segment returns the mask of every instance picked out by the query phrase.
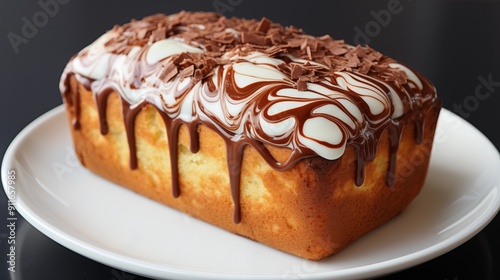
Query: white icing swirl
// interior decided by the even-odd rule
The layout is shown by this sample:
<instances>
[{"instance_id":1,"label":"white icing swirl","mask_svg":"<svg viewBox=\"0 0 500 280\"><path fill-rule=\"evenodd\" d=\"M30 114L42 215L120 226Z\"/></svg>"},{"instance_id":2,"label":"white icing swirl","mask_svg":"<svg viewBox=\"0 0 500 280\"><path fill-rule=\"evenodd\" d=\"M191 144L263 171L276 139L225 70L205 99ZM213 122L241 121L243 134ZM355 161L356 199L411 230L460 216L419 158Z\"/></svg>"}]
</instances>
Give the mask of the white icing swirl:
<instances>
[{"instance_id":1,"label":"white icing swirl","mask_svg":"<svg viewBox=\"0 0 500 280\"><path fill-rule=\"evenodd\" d=\"M146 56L146 62L149 64L154 64L162 60L173 55L178 54L185 52L194 53L202 53L204 50L187 45L172 38L162 40L158 41L152 44L149 49Z\"/></svg>"},{"instance_id":2,"label":"white icing swirl","mask_svg":"<svg viewBox=\"0 0 500 280\"><path fill-rule=\"evenodd\" d=\"M160 79L160 72L172 56L183 52L202 53L202 49L185 44L177 38L165 39L143 47L134 47L126 54L112 54L106 51L105 43L116 34L108 32L82 51L70 63L73 73L94 80L91 85L92 91L97 91L104 86L112 86L133 108L146 100L161 109L171 117L177 117L188 123L197 116L203 120L208 120L224 134L233 139L238 139L243 135L249 135L265 143L272 143L293 149L304 147L324 158L332 160L342 156L349 139L359 135L368 122L375 127L391 118L397 118L403 115L405 110L400 96L390 84L366 75L349 72L334 72L332 81L326 79L313 83L308 82L306 91L296 90L294 83L278 66L283 63L283 59L270 57L263 53L253 52L245 56L227 56L229 63L217 66L208 81L193 84L191 78L181 79L178 75L166 83ZM416 74L408 68L398 63L390 63L389 67L402 70L411 82L411 86L423 89L422 83ZM138 85L132 85L130 81L134 80L135 68L141 65L149 71L142 74L142 82ZM286 54L287 59L297 63L307 62ZM209 89L208 82L215 84L215 91ZM314 62L309 62L317 66L327 68L327 66ZM61 81L61 91L65 91L65 84ZM228 90L238 92L228 94Z\"/></svg>"}]
</instances>

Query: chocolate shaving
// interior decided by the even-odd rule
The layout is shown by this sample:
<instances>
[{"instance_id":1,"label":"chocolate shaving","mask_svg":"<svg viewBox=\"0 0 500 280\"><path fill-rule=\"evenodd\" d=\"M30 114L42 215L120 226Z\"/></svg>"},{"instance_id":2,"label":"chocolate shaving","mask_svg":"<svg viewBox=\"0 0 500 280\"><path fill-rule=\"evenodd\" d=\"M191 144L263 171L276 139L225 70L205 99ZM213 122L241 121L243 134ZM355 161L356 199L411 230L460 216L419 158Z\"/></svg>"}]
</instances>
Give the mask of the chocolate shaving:
<instances>
[{"instance_id":1,"label":"chocolate shaving","mask_svg":"<svg viewBox=\"0 0 500 280\"><path fill-rule=\"evenodd\" d=\"M290 38L290 40L288 40L288 46L292 48L301 47L301 46L304 42L304 40L300 38Z\"/></svg>"},{"instance_id":2,"label":"chocolate shaving","mask_svg":"<svg viewBox=\"0 0 500 280\"><path fill-rule=\"evenodd\" d=\"M312 56L311 50L309 46L307 46L306 49L306 53L309 60L312 60L313 59Z\"/></svg>"},{"instance_id":3,"label":"chocolate shaving","mask_svg":"<svg viewBox=\"0 0 500 280\"><path fill-rule=\"evenodd\" d=\"M272 23L270 20L264 17L263 17L259 23L256 29L256 31L264 33L266 33L269 29Z\"/></svg>"},{"instance_id":4,"label":"chocolate shaving","mask_svg":"<svg viewBox=\"0 0 500 280\"><path fill-rule=\"evenodd\" d=\"M307 84L305 80L303 80L299 79L296 84L298 92L299 91L306 91L307 89Z\"/></svg>"},{"instance_id":5,"label":"chocolate shaving","mask_svg":"<svg viewBox=\"0 0 500 280\"><path fill-rule=\"evenodd\" d=\"M139 29L137 33L137 37L138 39L142 39L146 38L146 36L149 30L145 28L141 29Z\"/></svg>"},{"instance_id":6,"label":"chocolate shaving","mask_svg":"<svg viewBox=\"0 0 500 280\"><path fill-rule=\"evenodd\" d=\"M214 34L214 35L211 39L212 41L223 44L231 44L235 39L233 34L229 32L221 32Z\"/></svg>"},{"instance_id":7,"label":"chocolate shaving","mask_svg":"<svg viewBox=\"0 0 500 280\"><path fill-rule=\"evenodd\" d=\"M203 79L203 75L200 69L196 69L194 72L193 79L192 83L195 84L202 80Z\"/></svg>"},{"instance_id":8,"label":"chocolate shaving","mask_svg":"<svg viewBox=\"0 0 500 280\"><path fill-rule=\"evenodd\" d=\"M194 65L190 65L190 66L182 70L179 74L179 78L182 80L187 77L189 77L193 76L195 69L194 70Z\"/></svg>"},{"instance_id":9,"label":"chocolate shaving","mask_svg":"<svg viewBox=\"0 0 500 280\"><path fill-rule=\"evenodd\" d=\"M348 51L349 50L345 48L340 46L336 46L338 47L335 47L329 50L333 55L338 56L346 54Z\"/></svg>"},{"instance_id":10,"label":"chocolate shaving","mask_svg":"<svg viewBox=\"0 0 500 280\"><path fill-rule=\"evenodd\" d=\"M167 64L162 71L159 78L163 81L166 82L170 81L171 79L177 75L178 71L177 67L174 65L175 64L171 62Z\"/></svg>"},{"instance_id":11,"label":"chocolate shaving","mask_svg":"<svg viewBox=\"0 0 500 280\"><path fill-rule=\"evenodd\" d=\"M389 67L387 66L389 65L381 64L372 64L371 67L372 70L376 72L382 72Z\"/></svg>"},{"instance_id":12,"label":"chocolate shaving","mask_svg":"<svg viewBox=\"0 0 500 280\"><path fill-rule=\"evenodd\" d=\"M273 45L271 46L274 47L278 44L281 43L282 39L280 34L278 33L273 33L266 36L266 40L269 39L270 41L269 45Z\"/></svg>"},{"instance_id":13,"label":"chocolate shaving","mask_svg":"<svg viewBox=\"0 0 500 280\"><path fill-rule=\"evenodd\" d=\"M304 68L298 64L291 64L291 78L295 80L299 78L304 72Z\"/></svg>"},{"instance_id":14,"label":"chocolate shaving","mask_svg":"<svg viewBox=\"0 0 500 280\"><path fill-rule=\"evenodd\" d=\"M264 51L271 57L277 56L279 54L286 53L286 49L278 46L271 46Z\"/></svg>"},{"instance_id":15,"label":"chocolate shaving","mask_svg":"<svg viewBox=\"0 0 500 280\"><path fill-rule=\"evenodd\" d=\"M258 45L266 45L267 42L265 36L259 35L258 33L252 32L243 32L242 31L241 36L242 43L248 43Z\"/></svg>"},{"instance_id":16,"label":"chocolate shaving","mask_svg":"<svg viewBox=\"0 0 500 280\"><path fill-rule=\"evenodd\" d=\"M300 46L300 50L302 50L306 49L308 41L306 40L308 39L304 39Z\"/></svg>"},{"instance_id":17,"label":"chocolate shaving","mask_svg":"<svg viewBox=\"0 0 500 280\"><path fill-rule=\"evenodd\" d=\"M358 72L362 74L367 74L369 71L371 67L371 64L369 62L365 62L363 63L362 64L360 68L359 66Z\"/></svg>"},{"instance_id":18,"label":"chocolate shaving","mask_svg":"<svg viewBox=\"0 0 500 280\"><path fill-rule=\"evenodd\" d=\"M264 17L260 21L235 18L227 18L215 13L203 12L187 12L183 11L174 16L167 16L160 14L147 17L140 21L135 20L122 26L114 26L112 30L113 34L105 46L110 52L128 54L131 48L135 46L142 46L171 37L179 38L186 43L204 50L202 54L182 53L174 56L165 63L161 76L161 80L168 81L177 75L182 79L192 77L194 83L213 75L213 69L218 65L223 65L229 63L228 57L238 56L242 57L256 51L265 53L271 57L284 59L284 63L277 67L297 83L297 90L307 90L307 82L315 82L324 79L330 80L334 72L345 71L354 72L365 75L375 76L386 81L394 82L398 86L407 83L406 74L401 70L388 67L394 60L387 57L367 46L352 46L347 44L342 40L334 40L331 36L327 35L316 37L306 34L303 30L293 26L281 26ZM322 65L290 63L285 54L309 61L313 61Z\"/></svg>"},{"instance_id":19,"label":"chocolate shaving","mask_svg":"<svg viewBox=\"0 0 500 280\"><path fill-rule=\"evenodd\" d=\"M154 42L165 39L166 37L167 29L165 27L161 27L152 32L152 33L151 37L153 42Z\"/></svg>"}]
</instances>

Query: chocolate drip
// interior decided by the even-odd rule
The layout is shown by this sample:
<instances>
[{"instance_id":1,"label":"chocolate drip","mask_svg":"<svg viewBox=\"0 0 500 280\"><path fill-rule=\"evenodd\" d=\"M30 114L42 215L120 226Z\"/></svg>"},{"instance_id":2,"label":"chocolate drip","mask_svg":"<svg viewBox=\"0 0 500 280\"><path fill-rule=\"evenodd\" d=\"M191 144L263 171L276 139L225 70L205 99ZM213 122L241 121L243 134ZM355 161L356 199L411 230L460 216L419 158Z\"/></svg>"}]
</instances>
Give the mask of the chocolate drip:
<instances>
[{"instance_id":1,"label":"chocolate drip","mask_svg":"<svg viewBox=\"0 0 500 280\"><path fill-rule=\"evenodd\" d=\"M73 125L74 129L78 130L82 127L81 126L79 119L81 112L80 99L80 95L77 90L77 93L73 95L73 97L74 113L75 117L73 121Z\"/></svg>"},{"instance_id":2,"label":"chocolate drip","mask_svg":"<svg viewBox=\"0 0 500 280\"><path fill-rule=\"evenodd\" d=\"M378 137L374 136L372 131L366 130L363 134L359 136L353 141L351 143L355 149L356 155L356 167L355 182L356 186L361 186L364 181L364 174L366 163L373 160L375 157L376 149L378 142Z\"/></svg>"},{"instance_id":3,"label":"chocolate drip","mask_svg":"<svg viewBox=\"0 0 500 280\"><path fill-rule=\"evenodd\" d=\"M198 123L194 122L192 122L187 124L190 137L190 150L192 153L196 153L198 152L200 148L199 139L198 127Z\"/></svg>"},{"instance_id":4,"label":"chocolate drip","mask_svg":"<svg viewBox=\"0 0 500 280\"><path fill-rule=\"evenodd\" d=\"M356 166L355 183L358 187L362 185L365 177L364 174L366 162L366 158L362 148L362 146L356 145L354 145L356 153Z\"/></svg>"},{"instance_id":5,"label":"chocolate drip","mask_svg":"<svg viewBox=\"0 0 500 280\"><path fill-rule=\"evenodd\" d=\"M227 167L229 176L231 196L233 201L234 206L233 215L233 220L236 224L240 223L241 219L240 192L241 166L242 165L243 153L244 148L246 145L245 141L232 142L229 138L226 142L226 147Z\"/></svg>"},{"instance_id":6,"label":"chocolate drip","mask_svg":"<svg viewBox=\"0 0 500 280\"><path fill-rule=\"evenodd\" d=\"M154 106L164 121L169 147L171 170L171 176L172 196L176 198L181 194L178 172L178 151L179 129L182 124L186 124L190 138L190 149L193 154L199 151L199 136L197 127L200 122L197 118L190 122L184 122L178 118L172 118L165 112L150 102L144 101L132 108L128 102L121 98L123 117L129 148L131 170L138 168L135 131L135 120L138 114L145 106L150 105ZM249 145L253 146L270 166L279 171L283 171L292 168L298 161L315 154L309 154L303 151L294 150L288 159L284 162L278 162L269 152L262 142L242 137L234 141L224 136L227 132L221 131L215 127L209 125L225 139L228 171L230 182L230 191L234 206L233 221L238 224L241 220L240 189L241 169L244 146ZM390 145L390 158L386 181L389 188L394 185L395 178L397 154L402 130L406 124L391 120L382 125L376 130L367 129L349 143L356 149L356 165L355 184L360 187L364 181L364 171L366 163L374 159L380 136L385 129L389 129ZM108 127L106 117L107 101L113 90L108 87L95 94L95 98L102 135L108 133ZM423 122L417 118L411 117L415 127L415 140L417 144L423 138ZM236 87L232 77L227 84L229 91L236 95L243 91L247 92L258 90L253 87L242 89ZM71 90L72 98L67 98L69 93L65 94L65 98L70 101L73 106L80 105L74 100L79 100L79 92ZM75 114L74 123L79 123L79 113ZM422 116L420 108L417 113L413 113L414 116ZM313 104L309 107L317 106ZM261 86L265 86L264 82Z\"/></svg>"},{"instance_id":7,"label":"chocolate drip","mask_svg":"<svg viewBox=\"0 0 500 280\"><path fill-rule=\"evenodd\" d=\"M175 199L180 195L178 163L178 151L179 131L181 123L178 119L174 119L170 118L164 113L160 110L158 110L163 120L165 125L168 142L170 159L171 171L171 181L172 195ZM193 135L197 133L190 133L191 137L191 147L193 144Z\"/></svg>"},{"instance_id":8,"label":"chocolate drip","mask_svg":"<svg viewBox=\"0 0 500 280\"><path fill-rule=\"evenodd\" d=\"M109 129L107 119L106 113L107 111L107 103L109 95L114 91L112 89L108 89L103 91L98 94L94 95L95 97L96 106L99 119L100 129L102 135L103 135L107 134Z\"/></svg>"},{"instance_id":9,"label":"chocolate drip","mask_svg":"<svg viewBox=\"0 0 500 280\"><path fill-rule=\"evenodd\" d=\"M393 187L394 185L396 174L397 155L399 147L401 136L402 130L402 126L395 121L391 121L390 125L388 127L390 144L389 151L389 164L388 171L386 175L386 183L388 187Z\"/></svg>"},{"instance_id":10,"label":"chocolate drip","mask_svg":"<svg viewBox=\"0 0 500 280\"><path fill-rule=\"evenodd\" d=\"M423 132L424 124L422 120L423 119L417 119L413 121L413 122L415 130L414 129L415 137L415 141L417 144L421 144L423 140ZM423 116L420 117L423 118Z\"/></svg>"},{"instance_id":11,"label":"chocolate drip","mask_svg":"<svg viewBox=\"0 0 500 280\"><path fill-rule=\"evenodd\" d=\"M180 196L178 161L179 131L180 127L184 122L179 119L172 119L167 114L157 107L153 105L160 114L164 122L168 141L170 161L171 171L171 183L172 195L175 199ZM135 120L139 112L150 103L146 101L132 108L129 103L122 99L123 116L129 148L130 160L130 167L132 170L138 168L138 162L136 145L135 126ZM199 136L197 130L197 124L193 122L188 124L188 128L190 137L190 149L193 154L199 151Z\"/></svg>"},{"instance_id":12,"label":"chocolate drip","mask_svg":"<svg viewBox=\"0 0 500 280\"><path fill-rule=\"evenodd\" d=\"M121 99L123 119L125 126L129 150L130 169L134 170L138 168L137 149L136 145L135 128L135 120L138 113L146 106L146 102L141 103L133 108L131 108L129 103L123 99Z\"/></svg>"},{"instance_id":13,"label":"chocolate drip","mask_svg":"<svg viewBox=\"0 0 500 280\"><path fill-rule=\"evenodd\" d=\"M73 114L72 125L75 130L79 130L81 127L79 117L81 112L80 105L80 95L78 89L78 83L76 79L73 74L72 74L67 76L67 77L63 82L65 86L68 90L63 93L63 97L70 107Z\"/></svg>"}]
</instances>

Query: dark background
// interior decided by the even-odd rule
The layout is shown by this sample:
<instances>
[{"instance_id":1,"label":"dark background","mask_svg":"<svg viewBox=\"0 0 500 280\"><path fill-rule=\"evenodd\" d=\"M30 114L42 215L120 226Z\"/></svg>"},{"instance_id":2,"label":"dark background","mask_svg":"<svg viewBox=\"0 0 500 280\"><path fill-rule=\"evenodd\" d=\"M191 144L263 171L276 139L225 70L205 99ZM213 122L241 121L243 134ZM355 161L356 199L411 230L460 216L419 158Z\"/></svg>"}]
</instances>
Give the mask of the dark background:
<instances>
[{"instance_id":1,"label":"dark background","mask_svg":"<svg viewBox=\"0 0 500 280\"><path fill-rule=\"evenodd\" d=\"M180 10L197 10L218 11L227 16L258 18L265 16L276 22L297 26L314 35L329 34L336 39L344 39L349 43L366 43L383 53L412 66L434 82L446 108L457 113L480 130L499 148L500 88L500 1L413 1L409 0L357 1L266 1L244 0L176 1L126 1L40 0L44 3L57 3L58 11L44 17L39 1L15 0L0 0L0 153L2 157L10 142L20 130L37 117L62 103L58 89L60 75L69 58L115 24L119 24L154 13L174 13ZM68 250L41 234L18 216L17 234L27 235L22 260L15 267L23 273L8 274L6 261L7 247L7 230L0 225L0 279L134 279L138 280L143 278L101 265ZM500 279L500 249L499 245L500 221L498 216L483 231L460 247L442 256L421 265L381 279L433 279L446 280L481 279ZM12 43L13 33L23 37L22 30L26 20L33 22L37 20L39 27L17 45ZM7 200L5 195L0 195L0 221L7 221ZM482 95L475 94L476 87L481 84L481 78L492 81L492 86L483 88ZM376 18L383 14L389 11L390 17ZM388 9L392 4L398 8Z\"/></svg>"}]
</instances>

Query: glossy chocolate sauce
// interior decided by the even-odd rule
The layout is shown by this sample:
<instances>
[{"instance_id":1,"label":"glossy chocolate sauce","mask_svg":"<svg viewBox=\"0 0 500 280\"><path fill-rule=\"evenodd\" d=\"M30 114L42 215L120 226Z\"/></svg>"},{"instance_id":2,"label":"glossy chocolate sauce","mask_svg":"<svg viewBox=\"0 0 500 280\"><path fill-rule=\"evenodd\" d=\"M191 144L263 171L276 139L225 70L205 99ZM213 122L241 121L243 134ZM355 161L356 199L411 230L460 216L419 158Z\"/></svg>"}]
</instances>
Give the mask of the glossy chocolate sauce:
<instances>
[{"instance_id":1,"label":"glossy chocolate sauce","mask_svg":"<svg viewBox=\"0 0 500 280\"><path fill-rule=\"evenodd\" d=\"M107 99L113 91L119 94L129 148L131 169L138 168L135 133L135 117L147 105L157 109L165 124L170 154L173 198L182 195L178 179L178 163L179 127L184 124L189 132L191 153L199 151L198 125L203 124L217 132L225 142L231 195L234 205L234 223L240 223L240 178L244 147L248 145L254 148L271 167L280 171L288 170L302 159L319 156L331 161L341 157L346 146L351 145L356 150L356 171L353 175L355 184L359 186L363 185L365 164L374 159L381 134L388 130L390 142L390 156L386 182L389 187L393 187L397 167L396 160L402 132L406 125L413 123L415 128L415 142L420 143L423 138L423 117L437 100L435 88L419 74L368 47L351 46L327 36L313 37L294 27L283 27L264 18L260 21L239 19L228 19L212 13L181 13L171 16L157 15L114 28L72 59L66 68L61 81L61 89L65 102L72 109L74 130L80 129L80 98L77 85L70 82L75 79L94 94L102 135L108 133L106 114ZM281 163L272 156L265 144L292 150L289 158Z\"/></svg>"}]
</instances>

